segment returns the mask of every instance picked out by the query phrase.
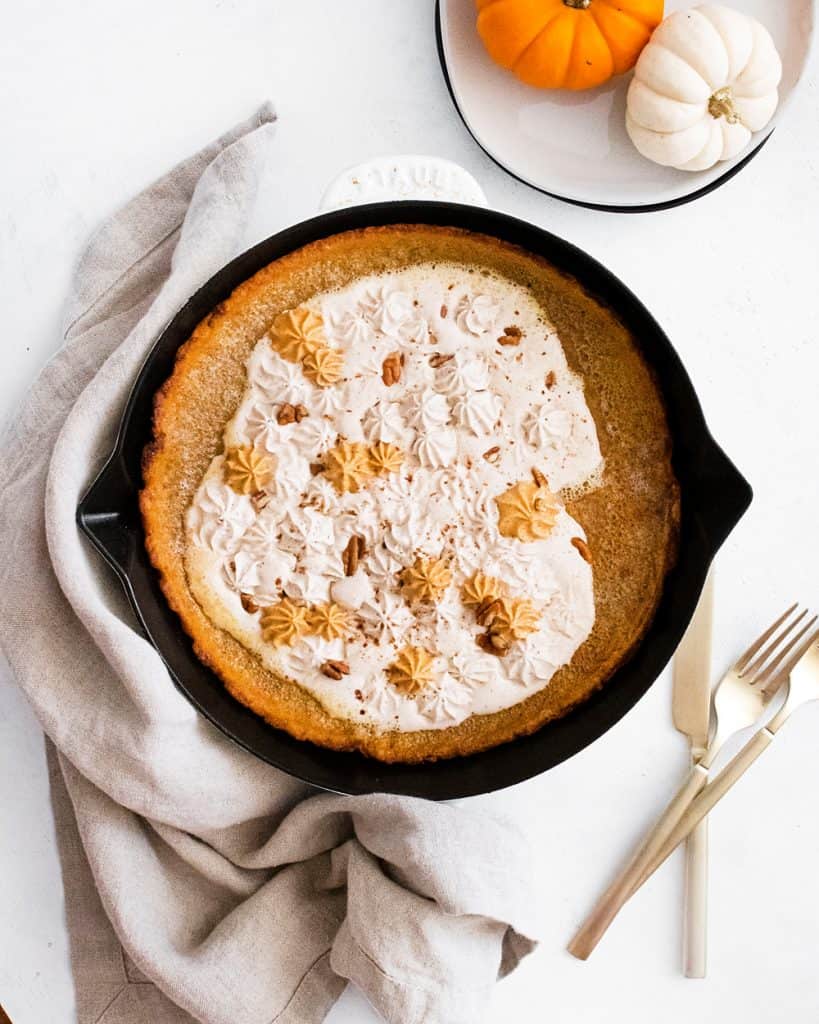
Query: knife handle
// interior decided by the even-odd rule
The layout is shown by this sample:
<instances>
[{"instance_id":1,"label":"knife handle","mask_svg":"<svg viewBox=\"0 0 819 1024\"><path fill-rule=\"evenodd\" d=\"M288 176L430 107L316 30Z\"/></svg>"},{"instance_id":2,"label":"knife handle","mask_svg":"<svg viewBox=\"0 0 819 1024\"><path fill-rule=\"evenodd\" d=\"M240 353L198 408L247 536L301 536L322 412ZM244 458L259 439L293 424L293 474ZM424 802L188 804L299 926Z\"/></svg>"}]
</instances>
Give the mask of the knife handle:
<instances>
[{"instance_id":1,"label":"knife handle","mask_svg":"<svg viewBox=\"0 0 819 1024\"><path fill-rule=\"evenodd\" d=\"M635 891L648 879L695 827L714 807L771 743L775 734L774 724L778 728L783 722L776 723L776 715L774 720L754 734L751 739L717 776L709 782L701 794L696 796L667 837L658 855L643 873L635 887Z\"/></svg>"},{"instance_id":2,"label":"knife handle","mask_svg":"<svg viewBox=\"0 0 819 1024\"><path fill-rule=\"evenodd\" d=\"M689 835L686 844L686 863L683 943L684 973L687 978L702 978L706 977L707 955L707 903L708 881L708 820L705 816Z\"/></svg>"},{"instance_id":3,"label":"knife handle","mask_svg":"<svg viewBox=\"0 0 819 1024\"><path fill-rule=\"evenodd\" d=\"M601 897L567 948L572 955L583 960L588 958L619 911L635 890L671 835L685 812L707 781L707 770L696 764L689 773L682 785L655 825L618 876Z\"/></svg>"}]
</instances>

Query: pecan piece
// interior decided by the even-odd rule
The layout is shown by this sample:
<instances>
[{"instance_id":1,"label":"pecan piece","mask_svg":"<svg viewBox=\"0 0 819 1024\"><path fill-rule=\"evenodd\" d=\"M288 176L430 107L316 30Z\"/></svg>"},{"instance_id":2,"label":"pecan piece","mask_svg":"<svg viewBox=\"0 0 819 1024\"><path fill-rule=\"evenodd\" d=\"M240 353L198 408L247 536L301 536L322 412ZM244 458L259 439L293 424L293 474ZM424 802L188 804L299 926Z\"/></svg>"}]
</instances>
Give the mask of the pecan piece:
<instances>
[{"instance_id":1,"label":"pecan piece","mask_svg":"<svg viewBox=\"0 0 819 1024\"><path fill-rule=\"evenodd\" d=\"M251 495L251 501L256 511L262 511L269 503L272 497L266 491L260 490Z\"/></svg>"},{"instance_id":2,"label":"pecan piece","mask_svg":"<svg viewBox=\"0 0 819 1024\"><path fill-rule=\"evenodd\" d=\"M276 417L277 423L280 425L287 425L293 423L296 419L296 414L295 407L289 403L285 403L280 408Z\"/></svg>"},{"instance_id":3,"label":"pecan piece","mask_svg":"<svg viewBox=\"0 0 819 1024\"><path fill-rule=\"evenodd\" d=\"M446 318L448 314L448 308L445 304L440 307L440 314L441 318Z\"/></svg>"},{"instance_id":4,"label":"pecan piece","mask_svg":"<svg viewBox=\"0 0 819 1024\"><path fill-rule=\"evenodd\" d=\"M510 641L501 634L489 630L485 633L479 635L476 639L477 644L485 651L500 657L504 655L508 652L510 645Z\"/></svg>"},{"instance_id":5,"label":"pecan piece","mask_svg":"<svg viewBox=\"0 0 819 1024\"><path fill-rule=\"evenodd\" d=\"M400 380L404 357L399 351L395 351L386 357L382 364L382 380L386 386L391 386L395 384Z\"/></svg>"},{"instance_id":6,"label":"pecan piece","mask_svg":"<svg viewBox=\"0 0 819 1024\"><path fill-rule=\"evenodd\" d=\"M501 603L498 597L484 602L476 609L476 620L478 624L487 626L490 625L501 607Z\"/></svg>"},{"instance_id":7,"label":"pecan piece","mask_svg":"<svg viewBox=\"0 0 819 1024\"><path fill-rule=\"evenodd\" d=\"M500 454L500 446L496 445L483 452L483 458L490 463L494 463L498 461Z\"/></svg>"},{"instance_id":8,"label":"pecan piece","mask_svg":"<svg viewBox=\"0 0 819 1024\"><path fill-rule=\"evenodd\" d=\"M312 476L315 476L319 474L324 471L325 467L322 462L314 462L309 464L309 469Z\"/></svg>"},{"instance_id":9,"label":"pecan piece","mask_svg":"<svg viewBox=\"0 0 819 1024\"><path fill-rule=\"evenodd\" d=\"M355 575L360 561L366 553L366 547L364 538L353 534L345 548L342 556L342 560L346 576L351 576Z\"/></svg>"},{"instance_id":10,"label":"pecan piece","mask_svg":"<svg viewBox=\"0 0 819 1024\"><path fill-rule=\"evenodd\" d=\"M436 369L450 361L454 358L454 354L449 354L437 353L430 356L429 363L432 368Z\"/></svg>"},{"instance_id":11,"label":"pecan piece","mask_svg":"<svg viewBox=\"0 0 819 1024\"><path fill-rule=\"evenodd\" d=\"M511 325L504 327L504 334L497 339L500 346L516 346L520 344L523 334L522 329L515 325Z\"/></svg>"},{"instance_id":12,"label":"pecan piece","mask_svg":"<svg viewBox=\"0 0 819 1024\"><path fill-rule=\"evenodd\" d=\"M321 666L321 673L330 678L336 680L341 680L343 676L348 675L350 671L349 665L346 662L338 660L327 660Z\"/></svg>"},{"instance_id":13,"label":"pecan piece","mask_svg":"<svg viewBox=\"0 0 819 1024\"><path fill-rule=\"evenodd\" d=\"M554 371L550 370L547 374L545 378L545 384L547 389L551 390L554 386L556 382L556 375Z\"/></svg>"},{"instance_id":14,"label":"pecan piece","mask_svg":"<svg viewBox=\"0 0 819 1024\"><path fill-rule=\"evenodd\" d=\"M587 543L581 537L573 537L571 540L571 544L576 548L583 559L590 564L592 563L592 556L591 551Z\"/></svg>"},{"instance_id":15,"label":"pecan piece","mask_svg":"<svg viewBox=\"0 0 819 1024\"><path fill-rule=\"evenodd\" d=\"M507 653L511 645L511 641L506 635L490 630L486 633L489 647L495 654L502 655Z\"/></svg>"},{"instance_id":16,"label":"pecan piece","mask_svg":"<svg viewBox=\"0 0 819 1024\"><path fill-rule=\"evenodd\" d=\"M294 408L295 421L299 423L310 414L308 410L303 404L297 404Z\"/></svg>"},{"instance_id":17,"label":"pecan piece","mask_svg":"<svg viewBox=\"0 0 819 1024\"><path fill-rule=\"evenodd\" d=\"M259 607L255 602L252 596L246 593L241 593L240 598L243 609L249 614L253 614L259 611Z\"/></svg>"}]
</instances>

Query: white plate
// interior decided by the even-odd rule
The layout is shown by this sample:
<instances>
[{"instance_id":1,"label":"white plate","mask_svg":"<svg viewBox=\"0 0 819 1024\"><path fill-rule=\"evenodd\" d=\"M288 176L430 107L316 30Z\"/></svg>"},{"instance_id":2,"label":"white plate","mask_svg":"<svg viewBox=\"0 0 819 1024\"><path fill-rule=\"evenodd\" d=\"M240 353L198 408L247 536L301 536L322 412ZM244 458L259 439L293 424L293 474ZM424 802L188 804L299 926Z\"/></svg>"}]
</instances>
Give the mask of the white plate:
<instances>
[{"instance_id":1,"label":"white plate","mask_svg":"<svg viewBox=\"0 0 819 1024\"><path fill-rule=\"evenodd\" d=\"M814 24L815 0L737 0L730 5L758 18L769 30L784 62L778 111L768 128L754 136L745 151L705 172L682 172L652 164L636 151L626 133L624 121L625 98L631 74L619 76L597 89L580 92L540 90L525 85L490 60L477 34L475 0L438 0L438 39L441 62L454 102L467 128L486 153L517 178L556 197L585 205L626 211L664 208L696 198L733 176L761 146L779 121L806 63ZM672 0L666 3L666 13L695 4Z\"/></svg>"}]
</instances>

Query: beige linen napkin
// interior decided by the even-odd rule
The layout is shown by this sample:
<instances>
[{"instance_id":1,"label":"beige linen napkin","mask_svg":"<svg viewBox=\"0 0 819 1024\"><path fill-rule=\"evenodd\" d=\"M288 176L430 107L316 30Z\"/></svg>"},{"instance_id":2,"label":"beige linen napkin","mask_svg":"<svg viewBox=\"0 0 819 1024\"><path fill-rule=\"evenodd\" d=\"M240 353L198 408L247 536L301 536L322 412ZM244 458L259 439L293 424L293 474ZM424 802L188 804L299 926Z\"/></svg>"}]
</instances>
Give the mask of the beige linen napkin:
<instances>
[{"instance_id":1,"label":"beige linen napkin","mask_svg":"<svg viewBox=\"0 0 819 1024\"><path fill-rule=\"evenodd\" d=\"M208 724L175 689L158 655L139 633L118 583L77 532L74 509L109 449L128 389L157 334L187 297L240 250L273 140L274 111L267 107L179 166L115 214L93 238L78 266L68 306L63 347L37 379L2 449L0 472L0 638L14 673L57 751L52 777L81 1022L174 1024L194 1018L207 1024L306 1024L321 1021L350 978L393 1024L476 1024L493 984L533 948L527 843L510 824L467 808L383 795L353 798L317 793L240 750ZM127 956L110 942L102 906Z\"/></svg>"}]
</instances>

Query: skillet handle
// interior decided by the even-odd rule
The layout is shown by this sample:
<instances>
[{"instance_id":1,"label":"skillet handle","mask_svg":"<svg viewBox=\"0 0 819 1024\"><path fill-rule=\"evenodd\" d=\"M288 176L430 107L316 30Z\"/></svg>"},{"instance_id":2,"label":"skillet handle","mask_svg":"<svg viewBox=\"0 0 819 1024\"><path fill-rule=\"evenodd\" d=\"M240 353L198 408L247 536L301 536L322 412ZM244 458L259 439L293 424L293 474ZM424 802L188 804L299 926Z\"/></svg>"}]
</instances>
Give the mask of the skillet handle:
<instances>
[{"instance_id":1,"label":"skillet handle","mask_svg":"<svg viewBox=\"0 0 819 1024\"><path fill-rule=\"evenodd\" d=\"M85 535L126 585L129 568L132 564L139 532L139 510L135 508L134 495L139 487L135 486L119 444L84 496L77 509L77 524Z\"/></svg>"},{"instance_id":2,"label":"skillet handle","mask_svg":"<svg viewBox=\"0 0 819 1024\"><path fill-rule=\"evenodd\" d=\"M710 436L697 461L697 467L689 488L695 524L710 562L750 505L753 495L751 486L716 442Z\"/></svg>"},{"instance_id":3,"label":"skillet handle","mask_svg":"<svg viewBox=\"0 0 819 1024\"><path fill-rule=\"evenodd\" d=\"M484 191L472 175L458 164L438 157L413 155L400 155L375 158L347 169L330 182L321 200L320 211L324 212L372 202L411 200L426 200L448 202L484 207L489 205Z\"/></svg>"}]
</instances>

